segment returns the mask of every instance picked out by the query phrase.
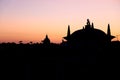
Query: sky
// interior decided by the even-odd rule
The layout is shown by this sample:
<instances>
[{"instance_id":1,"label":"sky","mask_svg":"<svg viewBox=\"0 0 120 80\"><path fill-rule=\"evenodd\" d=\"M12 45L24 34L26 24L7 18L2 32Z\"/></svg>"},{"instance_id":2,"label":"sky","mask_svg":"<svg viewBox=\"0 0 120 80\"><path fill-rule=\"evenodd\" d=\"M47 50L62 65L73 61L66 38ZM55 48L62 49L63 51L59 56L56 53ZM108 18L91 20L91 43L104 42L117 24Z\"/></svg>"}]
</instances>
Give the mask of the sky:
<instances>
[{"instance_id":1,"label":"sky","mask_svg":"<svg viewBox=\"0 0 120 80\"><path fill-rule=\"evenodd\" d=\"M40 42L44 39L46 34L47 34L51 41L52 42L56 43L60 43L62 40L65 35L66 37L67 29L68 25L70 25L71 31L71 33L75 31L75 30L82 29L82 27L86 24L86 20L89 19L90 19L90 21L94 23L95 28L103 30L105 32L107 32L107 26L109 22L111 29L111 31L112 35L117 36L115 35L120 35L120 0L0 0L0 42L16 42L16 43L20 41L27 42L31 42L29 41L36 42ZM118 38L119 39L120 41L120 38Z\"/></svg>"}]
</instances>

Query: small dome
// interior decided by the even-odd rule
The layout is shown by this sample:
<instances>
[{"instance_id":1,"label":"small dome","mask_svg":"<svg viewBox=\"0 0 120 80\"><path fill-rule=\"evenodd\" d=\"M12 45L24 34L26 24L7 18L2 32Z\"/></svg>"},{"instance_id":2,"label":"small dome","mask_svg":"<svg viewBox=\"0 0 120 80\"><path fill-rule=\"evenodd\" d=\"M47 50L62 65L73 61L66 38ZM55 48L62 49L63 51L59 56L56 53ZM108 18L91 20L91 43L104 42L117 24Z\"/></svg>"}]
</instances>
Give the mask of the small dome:
<instances>
[{"instance_id":1,"label":"small dome","mask_svg":"<svg viewBox=\"0 0 120 80\"><path fill-rule=\"evenodd\" d=\"M45 39L42 41L44 45L45 44L50 44L50 38L49 40L48 35L46 35Z\"/></svg>"}]
</instances>

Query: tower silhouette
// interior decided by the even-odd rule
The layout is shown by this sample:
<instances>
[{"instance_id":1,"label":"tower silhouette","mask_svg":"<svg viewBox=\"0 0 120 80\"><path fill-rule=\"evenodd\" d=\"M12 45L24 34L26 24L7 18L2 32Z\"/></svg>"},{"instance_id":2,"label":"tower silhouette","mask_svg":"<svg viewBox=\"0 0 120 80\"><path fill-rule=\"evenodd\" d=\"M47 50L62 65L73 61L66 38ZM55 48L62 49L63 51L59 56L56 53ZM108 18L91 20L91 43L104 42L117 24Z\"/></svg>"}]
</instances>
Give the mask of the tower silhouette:
<instances>
[{"instance_id":1,"label":"tower silhouette","mask_svg":"<svg viewBox=\"0 0 120 80\"><path fill-rule=\"evenodd\" d=\"M89 30L91 28L90 21L91 20L87 19L87 22L85 26L85 29Z\"/></svg>"},{"instance_id":2,"label":"tower silhouette","mask_svg":"<svg viewBox=\"0 0 120 80\"><path fill-rule=\"evenodd\" d=\"M91 28L94 28L94 25L93 22Z\"/></svg>"},{"instance_id":3,"label":"tower silhouette","mask_svg":"<svg viewBox=\"0 0 120 80\"><path fill-rule=\"evenodd\" d=\"M111 24L108 24L107 35L110 36L111 36L110 25Z\"/></svg>"},{"instance_id":4,"label":"tower silhouette","mask_svg":"<svg viewBox=\"0 0 120 80\"><path fill-rule=\"evenodd\" d=\"M68 25L67 36L63 38L65 39L68 40L70 39L70 25Z\"/></svg>"},{"instance_id":5,"label":"tower silhouette","mask_svg":"<svg viewBox=\"0 0 120 80\"><path fill-rule=\"evenodd\" d=\"M107 34L109 42L111 42L112 39L116 37L111 35L110 24L108 24Z\"/></svg>"},{"instance_id":6,"label":"tower silhouette","mask_svg":"<svg viewBox=\"0 0 120 80\"><path fill-rule=\"evenodd\" d=\"M49 39L47 34L45 38L42 42L44 43L42 44L49 45L50 43L50 39Z\"/></svg>"}]
</instances>

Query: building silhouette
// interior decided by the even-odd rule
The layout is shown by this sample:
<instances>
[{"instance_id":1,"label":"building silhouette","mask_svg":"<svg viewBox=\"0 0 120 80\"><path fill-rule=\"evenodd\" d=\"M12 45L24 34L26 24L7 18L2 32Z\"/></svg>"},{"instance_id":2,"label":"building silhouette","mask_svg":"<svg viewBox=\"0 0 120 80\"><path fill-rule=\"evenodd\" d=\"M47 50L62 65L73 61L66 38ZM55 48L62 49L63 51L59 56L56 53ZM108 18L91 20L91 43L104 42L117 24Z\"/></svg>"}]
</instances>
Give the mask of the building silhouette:
<instances>
[{"instance_id":1,"label":"building silhouette","mask_svg":"<svg viewBox=\"0 0 120 80\"><path fill-rule=\"evenodd\" d=\"M45 45L49 45L50 43L50 38L49 40L48 35L46 35L45 39L41 42Z\"/></svg>"},{"instance_id":2,"label":"building silhouette","mask_svg":"<svg viewBox=\"0 0 120 80\"><path fill-rule=\"evenodd\" d=\"M92 72L98 75L99 73L112 74L118 72L119 68L119 65L120 41L110 41L115 37L111 35L110 24L108 24L107 31L107 33L99 29L95 28L93 23L90 23L89 19L87 19L87 22L85 26L81 29L77 30L72 33L71 33L70 29L70 25L68 25L67 35L65 37L64 36L61 44L58 44L52 43L47 34L45 37L42 41L42 43L33 43L31 42L26 44L19 40L19 44L14 43L0 43L0 55L4 56L1 62L2 72L4 76L4 78L8 79L9 78L13 79L13 78L17 79L18 78L28 80L43 79L45 80L50 79L54 79L56 76L56 80L58 80L73 79L73 80L81 78L82 75L78 73L80 73L85 74L82 72L88 72L92 73ZM101 74L100 77L102 77ZM22 57L17 57L20 56Z\"/></svg>"},{"instance_id":3,"label":"building silhouette","mask_svg":"<svg viewBox=\"0 0 120 80\"><path fill-rule=\"evenodd\" d=\"M103 31L99 29L94 28L94 24L93 23L91 24L89 20L90 19L87 19L87 23L86 24L84 28L83 26L83 29L78 30L74 32L71 34L70 31L70 25L68 25L68 27L67 36L63 37L64 40L62 44L66 45L70 47L76 48L81 47L102 47L110 43L111 41L111 40L115 37L111 35L110 25L108 23L108 26L107 33L106 33Z\"/></svg>"}]
</instances>

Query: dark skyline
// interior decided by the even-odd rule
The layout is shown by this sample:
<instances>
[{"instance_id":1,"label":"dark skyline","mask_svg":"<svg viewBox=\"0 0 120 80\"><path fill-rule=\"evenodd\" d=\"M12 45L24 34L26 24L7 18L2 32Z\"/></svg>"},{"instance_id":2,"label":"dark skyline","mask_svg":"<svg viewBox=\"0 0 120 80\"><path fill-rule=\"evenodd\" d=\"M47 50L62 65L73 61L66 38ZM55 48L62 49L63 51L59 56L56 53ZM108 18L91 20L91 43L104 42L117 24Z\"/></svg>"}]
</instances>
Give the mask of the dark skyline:
<instances>
[{"instance_id":1,"label":"dark skyline","mask_svg":"<svg viewBox=\"0 0 120 80\"><path fill-rule=\"evenodd\" d=\"M86 25L81 29L79 29L71 33L71 29L69 25L68 26L68 30L66 29L67 33L64 38L64 36L63 35L63 40L61 44L52 43L47 33L42 41L43 42L37 43L29 42L28 44L24 44L21 40L19 44L13 43L1 43L0 46L0 54L3 58L1 62L2 71L1 71L4 78L5 79L14 79L29 80L42 79L46 80L50 79L61 80L75 80L83 78L83 76L87 77L83 74L88 72L90 77L92 73L98 74L97 75L100 73L107 75L105 74L113 74L117 73L118 70L119 72L119 61L120 45L120 41L111 41L111 39L115 37L111 35L111 30L109 23L107 27L107 33L95 27L94 28L94 23L90 23L89 19L87 19Z\"/></svg>"},{"instance_id":2,"label":"dark skyline","mask_svg":"<svg viewBox=\"0 0 120 80\"><path fill-rule=\"evenodd\" d=\"M111 79L115 80L119 79L119 71L120 55L119 57L120 49L120 0L0 0L0 52L1 60L0 65L1 79L8 80L66 80L74 80L91 79L91 77L97 79Z\"/></svg>"}]
</instances>

